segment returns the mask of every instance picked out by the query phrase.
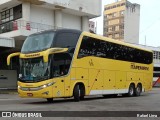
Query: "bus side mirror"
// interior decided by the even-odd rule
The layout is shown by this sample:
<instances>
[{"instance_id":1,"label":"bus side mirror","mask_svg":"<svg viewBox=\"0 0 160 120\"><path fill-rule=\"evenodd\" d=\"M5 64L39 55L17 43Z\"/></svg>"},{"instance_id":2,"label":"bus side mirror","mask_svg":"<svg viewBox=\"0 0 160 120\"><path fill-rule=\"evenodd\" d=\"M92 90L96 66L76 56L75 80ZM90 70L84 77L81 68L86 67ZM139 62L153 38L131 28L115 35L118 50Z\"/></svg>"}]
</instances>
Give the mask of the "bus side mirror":
<instances>
[{"instance_id":1,"label":"bus side mirror","mask_svg":"<svg viewBox=\"0 0 160 120\"><path fill-rule=\"evenodd\" d=\"M52 48L48 49L46 52L45 50L45 55L44 53L43 58L44 62L48 62L48 58L50 54L61 53L69 51L68 50L68 48Z\"/></svg>"},{"instance_id":2,"label":"bus side mirror","mask_svg":"<svg viewBox=\"0 0 160 120\"><path fill-rule=\"evenodd\" d=\"M14 56L19 56L20 54L20 52L16 52L18 53L13 53L9 55L8 54L7 61L7 65L10 66L11 62L11 58L16 57Z\"/></svg>"}]
</instances>

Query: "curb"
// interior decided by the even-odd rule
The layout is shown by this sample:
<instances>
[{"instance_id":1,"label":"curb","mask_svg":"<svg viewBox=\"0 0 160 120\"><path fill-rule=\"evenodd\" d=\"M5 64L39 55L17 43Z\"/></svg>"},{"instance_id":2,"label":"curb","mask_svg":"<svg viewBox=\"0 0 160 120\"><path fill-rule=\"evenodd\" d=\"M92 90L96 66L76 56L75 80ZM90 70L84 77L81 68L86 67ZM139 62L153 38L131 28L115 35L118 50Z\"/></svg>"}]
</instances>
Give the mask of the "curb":
<instances>
[{"instance_id":1,"label":"curb","mask_svg":"<svg viewBox=\"0 0 160 120\"><path fill-rule=\"evenodd\" d=\"M0 94L17 94L19 93L15 90L0 90Z\"/></svg>"},{"instance_id":2,"label":"curb","mask_svg":"<svg viewBox=\"0 0 160 120\"><path fill-rule=\"evenodd\" d=\"M0 94L19 94L16 92L0 92Z\"/></svg>"}]
</instances>

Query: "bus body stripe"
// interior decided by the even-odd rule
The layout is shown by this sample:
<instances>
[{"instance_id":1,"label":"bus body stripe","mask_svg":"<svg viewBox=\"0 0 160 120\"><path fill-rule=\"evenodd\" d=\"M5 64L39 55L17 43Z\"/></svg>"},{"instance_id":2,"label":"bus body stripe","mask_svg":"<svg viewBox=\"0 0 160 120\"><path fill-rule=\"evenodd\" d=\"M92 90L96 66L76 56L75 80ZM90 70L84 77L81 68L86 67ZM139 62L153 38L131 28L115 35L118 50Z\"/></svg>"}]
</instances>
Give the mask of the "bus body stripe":
<instances>
[{"instance_id":1,"label":"bus body stripe","mask_svg":"<svg viewBox=\"0 0 160 120\"><path fill-rule=\"evenodd\" d=\"M113 94L124 93L128 93L128 89L121 89L117 90L111 89L113 90L91 90L89 95L93 95L102 94Z\"/></svg>"}]
</instances>

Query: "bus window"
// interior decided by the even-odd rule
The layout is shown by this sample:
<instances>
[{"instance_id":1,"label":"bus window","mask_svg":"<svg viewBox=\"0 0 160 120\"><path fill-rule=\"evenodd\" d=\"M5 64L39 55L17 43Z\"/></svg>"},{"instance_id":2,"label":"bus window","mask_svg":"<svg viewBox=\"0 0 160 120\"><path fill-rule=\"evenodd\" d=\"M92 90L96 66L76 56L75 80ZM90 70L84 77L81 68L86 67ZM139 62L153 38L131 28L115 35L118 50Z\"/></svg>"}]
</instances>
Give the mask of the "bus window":
<instances>
[{"instance_id":1,"label":"bus window","mask_svg":"<svg viewBox=\"0 0 160 120\"><path fill-rule=\"evenodd\" d=\"M147 52L143 50L138 49L127 46L122 45L106 41L100 40L95 38L84 36L82 41L78 55L78 58L86 57L87 56L91 56L105 58L117 60L127 61L130 62L134 62L147 64L151 64L153 59L152 53L151 52Z\"/></svg>"},{"instance_id":2,"label":"bus window","mask_svg":"<svg viewBox=\"0 0 160 120\"><path fill-rule=\"evenodd\" d=\"M79 34L71 33L62 33L58 34L55 41L54 42L54 47L68 48L69 47L75 47L77 43L79 36Z\"/></svg>"},{"instance_id":3,"label":"bus window","mask_svg":"<svg viewBox=\"0 0 160 120\"><path fill-rule=\"evenodd\" d=\"M24 53L39 51L46 50L46 49L51 47L54 37L54 32L48 32L50 33L36 34L32 35L27 38L24 43L22 47L22 48L21 52Z\"/></svg>"},{"instance_id":4,"label":"bus window","mask_svg":"<svg viewBox=\"0 0 160 120\"><path fill-rule=\"evenodd\" d=\"M21 78L20 76L21 81L25 82L26 81L31 81L29 82L34 81L32 82L38 81L42 81L50 78L50 61L49 61L46 63L44 63L42 57L38 58L34 58L26 59L20 59L20 74Z\"/></svg>"},{"instance_id":5,"label":"bus window","mask_svg":"<svg viewBox=\"0 0 160 120\"><path fill-rule=\"evenodd\" d=\"M52 77L56 77L66 75L68 73L71 62L72 56L71 58L70 54L66 53L58 53L53 55L52 68Z\"/></svg>"}]
</instances>

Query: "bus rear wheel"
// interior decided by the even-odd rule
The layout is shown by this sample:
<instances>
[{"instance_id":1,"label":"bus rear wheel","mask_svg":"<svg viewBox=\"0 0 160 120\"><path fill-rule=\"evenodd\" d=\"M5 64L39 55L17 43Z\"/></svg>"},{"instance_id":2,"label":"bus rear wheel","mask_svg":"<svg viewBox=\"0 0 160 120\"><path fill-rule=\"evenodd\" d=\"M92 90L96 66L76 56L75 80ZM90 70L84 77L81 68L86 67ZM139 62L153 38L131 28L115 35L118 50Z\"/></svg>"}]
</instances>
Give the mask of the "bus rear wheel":
<instances>
[{"instance_id":1,"label":"bus rear wheel","mask_svg":"<svg viewBox=\"0 0 160 120\"><path fill-rule=\"evenodd\" d=\"M132 97L135 95L135 88L133 84L132 83L129 87L129 88L127 96Z\"/></svg>"},{"instance_id":2,"label":"bus rear wheel","mask_svg":"<svg viewBox=\"0 0 160 120\"><path fill-rule=\"evenodd\" d=\"M50 103L54 102L53 101L53 98L47 98L47 102Z\"/></svg>"},{"instance_id":3,"label":"bus rear wheel","mask_svg":"<svg viewBox=\"0 0 160 120\"><path fill-rule=\"evenodd\" d=\"M128 91L128 93L124 94L122 94L122 96L127 97L133 97L135 94L135 88L134 84L130 84Z\"/></svg>"},{"instance_id":4,"label":"bus rear wheel","mask_svg":"<svg viewBox=\"0 0 160 120\"><path fill-rule=\"evenodd\" d=\"M139 84L138 84L135 90L135 96L140 96L140 95L142 91L142 86Z\"/></svg>"}]
</instances>

